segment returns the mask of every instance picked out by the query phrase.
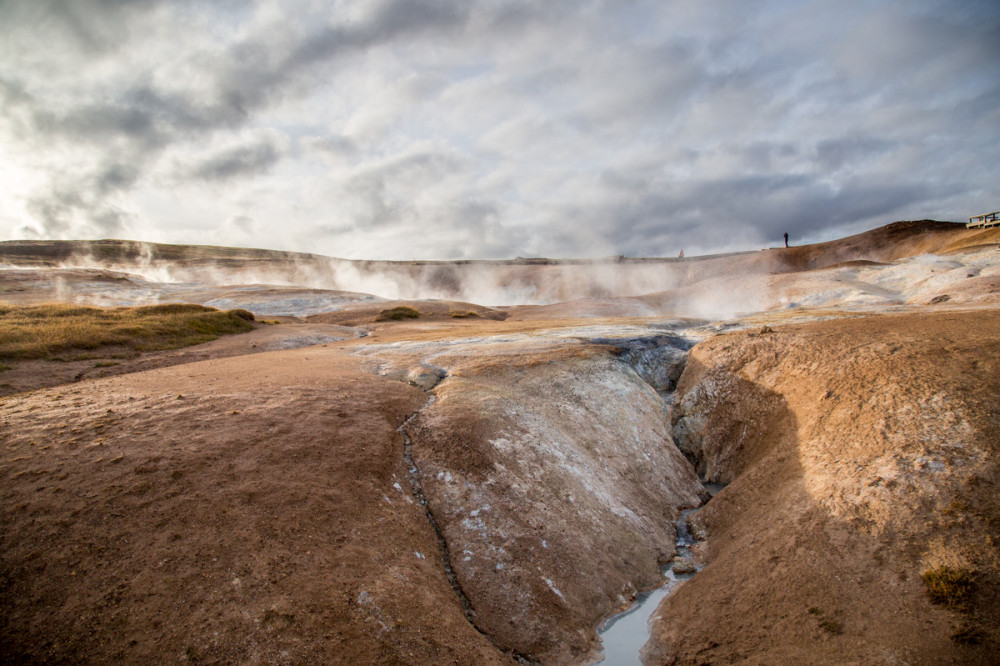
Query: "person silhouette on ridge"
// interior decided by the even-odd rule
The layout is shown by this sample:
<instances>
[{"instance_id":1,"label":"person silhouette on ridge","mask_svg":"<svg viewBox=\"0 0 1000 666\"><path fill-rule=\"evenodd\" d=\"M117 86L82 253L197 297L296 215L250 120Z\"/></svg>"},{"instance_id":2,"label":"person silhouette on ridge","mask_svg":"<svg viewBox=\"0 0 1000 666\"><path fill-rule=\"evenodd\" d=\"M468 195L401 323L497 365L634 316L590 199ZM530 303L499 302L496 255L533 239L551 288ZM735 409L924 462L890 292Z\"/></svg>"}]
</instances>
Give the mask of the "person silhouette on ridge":
<instances>
[{"instance_id":1,"label":"person silhouette on ridge","mask_svg":"<svg viewBox=\"0 0 1000 666\"><path fill-rule=\"evenodd\" d=\"M789 235L786 231L784 234L784 239L785 247L788 248L788 243Z\"/></svg>"}]
</instances>

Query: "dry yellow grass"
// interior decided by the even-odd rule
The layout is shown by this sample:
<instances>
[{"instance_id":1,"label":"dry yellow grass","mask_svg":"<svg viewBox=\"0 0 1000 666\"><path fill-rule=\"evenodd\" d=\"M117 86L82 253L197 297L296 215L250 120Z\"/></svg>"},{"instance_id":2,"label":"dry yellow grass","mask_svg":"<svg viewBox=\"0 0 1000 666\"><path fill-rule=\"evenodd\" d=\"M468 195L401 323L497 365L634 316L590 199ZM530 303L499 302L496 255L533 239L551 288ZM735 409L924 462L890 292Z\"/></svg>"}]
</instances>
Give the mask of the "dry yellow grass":
<instances>
[{"instance_id":1,"label":"dry yellow grass","mask_svg":"<svg viewBox=\"0 0 1000 666\"><path fill-rule=\"evenodd\" d=\"M245 332L253 329L253 314L244 310L221 311L195 304L168 304L138 307L102 308L61 304L48 304L33 306L17 306L0 304L0 358L51 358L57 354L96 350L105 347L123 347L134 352L177 348L209 341L226 334Z\"/></svg>"}]
</instances>

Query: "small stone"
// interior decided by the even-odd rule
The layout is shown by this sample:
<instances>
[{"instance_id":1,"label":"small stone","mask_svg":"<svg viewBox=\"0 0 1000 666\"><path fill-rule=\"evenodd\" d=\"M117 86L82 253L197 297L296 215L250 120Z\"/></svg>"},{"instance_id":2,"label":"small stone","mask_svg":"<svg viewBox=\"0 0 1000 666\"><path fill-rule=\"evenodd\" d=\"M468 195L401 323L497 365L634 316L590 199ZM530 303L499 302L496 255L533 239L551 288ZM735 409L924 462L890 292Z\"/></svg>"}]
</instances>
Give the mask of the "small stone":
<instances>
[{"instance_id":1,"label":"small stone","mask_svg":"<svg viewBox=\"0 0 1000 666\"><path fill-rule=\"evenodd\" d=\"M426 391L435 387L447 374L443 368L425 365L413 367L407 374L407 379L410 384Z\"/></svg>"},{"instance_id":2,"label":"small stone","mask_svg":"<svg viewBox=\"0 0 1000 666\"><path fill-rule=\"evenodd\" d=\"M679 575L692 574L697 572L697 568L694 562L689 558L683 557L679 557L674 560L672 567L673 573Z\"/></svg>"}]
</instances>

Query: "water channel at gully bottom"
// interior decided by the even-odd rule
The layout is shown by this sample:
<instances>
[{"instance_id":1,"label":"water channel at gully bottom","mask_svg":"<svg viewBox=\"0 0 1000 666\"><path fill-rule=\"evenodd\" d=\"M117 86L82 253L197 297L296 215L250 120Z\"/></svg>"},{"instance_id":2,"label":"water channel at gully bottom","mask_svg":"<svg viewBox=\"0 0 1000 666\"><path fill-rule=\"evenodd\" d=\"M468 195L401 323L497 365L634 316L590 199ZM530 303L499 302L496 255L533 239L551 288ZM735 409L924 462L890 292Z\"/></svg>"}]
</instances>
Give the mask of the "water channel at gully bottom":
<instances>
[{"instance_id":1,"label":"water channel at gully bottom","mask_svg":"<svg viewBox=\"0 0 1000 666\"><path fill-rule=\"evenodd\" d=\"M683 509L676 522L676 556L664 569L664 581L661 586L637 595L635 602L629 609L606 620L599 631L603 649L603 658L597 663L609 666L641 665L641 650L650 637L649 623L653 614L666 597L670 595L680 583L693 577L702 567L690 549L696 543L688 525L688 518L702 508ZM705 487L713 497L724 486L706 482Z\"/></svg>"}]
</instances>

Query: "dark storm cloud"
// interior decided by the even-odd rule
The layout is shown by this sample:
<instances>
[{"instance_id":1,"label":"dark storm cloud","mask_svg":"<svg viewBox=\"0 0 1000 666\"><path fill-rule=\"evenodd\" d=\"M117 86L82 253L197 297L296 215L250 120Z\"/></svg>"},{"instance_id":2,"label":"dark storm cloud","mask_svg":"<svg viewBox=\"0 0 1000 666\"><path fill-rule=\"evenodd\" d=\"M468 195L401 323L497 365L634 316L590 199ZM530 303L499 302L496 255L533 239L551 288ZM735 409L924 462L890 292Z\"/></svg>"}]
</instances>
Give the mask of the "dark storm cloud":
<instances>
[{"instance_id":1,"label":"dark storm cloud","mask_svg":"<svg viewBox=\"0 0 1000 666\"><path fill-rule=\"evenodd\" d=\"M822 140L816 145L817 162L826 170L835 170L846 164L855 164L873 156L883 154L892 149L896 144L881 138L870 136L849 136Z\"/></svg>"},{"instance_id":2,"label":"dark storm cloud","mask_svg":"<svg viewBox=\"0 0 1000 666\"><path fill-rule=\"evenodd\" d=\"M42 191L27 201L26 205L36 220L42 223L42 229L29 225L23 229L27 235L41 238L62 237L69 232L83 229L87 235L104 238L120 236L122 231L126 230L133 215L103 198L85 198L82 192L90 192L94 189L67 179L64 183Z\"/></svg>"},{"instance_id":3,"label":"dark storm cloud","mask_svg":"<svg viewBox=\"0 0 1000 666\"><path fill-rule=\"evenodd\" d=\"M330 135L332 136L314 137L308 137L302 141L303 146L309 149L335 157L350 157L358 154L359 148L356 142L347 137L339 135Z\"/></svg>"},{"instance_id":4,"label":"dark storm cloud","mask_svg":"<svg viewBox=\"0 0 1000 666\"><path fill-rule=\"evenodd\" d=\"M194 165L189 172L190 177L201 180L222 181L242 177L258 175L264 173L274 166L281 158L281 153L279 149L273 142L266 140L247 145L235 147L224 150L205 159Z\"/></svg>"},{"instance_id":5,"label":"dark storm cloud","mask_svg":"<svg viewBox=\"0 0 1000 666\"><path fill-rule=\"evenodd\" d=\"M374 4L372 10L361 20L351 24L323 23L289 40L283 32L265 28L231 47L226 58L214 71L216 105L234 119L247 119L258 109L303 85L315 85L316 79L328 73L328 67L349 56L388 42L403 41L429 35L462 30L470 12L468 3L430 0L383 0Z\"/></svg>"},{"instance_id":6,"label":"dark storm cloud","mask_svg":"<svg viewBox=\"0 0 1000 666\"><path fill-rule=\"evenodd\" d=\"M114 49L130 28L130 21L133 16L144 14L163 4L166 0L74 0L70 2L63 0L41 0L19 1L0 2L0 20L15 28L35 30L40 35L51 39L47 46L56 48L65 47L67 41L71 42L73 47L90 54L98 54Z\"/></svg>"},{"instance_id":7,"label":"dark storm cloud","mask_svg":"<svg viewBox=\"0 0 1000 666\"><path fill-rule=\"evenodd\" d=\"M670 256L685 248L709 246L724 247L735 238L747 243L774 244L788 230L795 239L807 238L831 224L843 224L885 215L903 206L925 201L934 194L924 184L901 182L869 183L851 179L835 190L817 178L801 175L744 176L687 184L683 187L652 183L615 175L605 179L616 188L618 201L597 209L574 208L561 213L582 221L585 226L601 229L607 247L631 256ZM572 247L574 242L571 236L559 241Z\"/></svg>"},{"instance_id":8,"label":"dark storm cloud","mask_svg":"<svg viewBox=\"0 0 1000 666\"><path fill-rule=\"evenodd\" d=\"M62 134L75 141L97 143L113 138L122 138L152 145L161 144L162 140L156 130L155 116L146 109L120 104L94 104L72 109L68 113L58 114L39 107L34 110L33 123L35 131L51 136L57 133Z\"/></svg>"}]
</instances>

